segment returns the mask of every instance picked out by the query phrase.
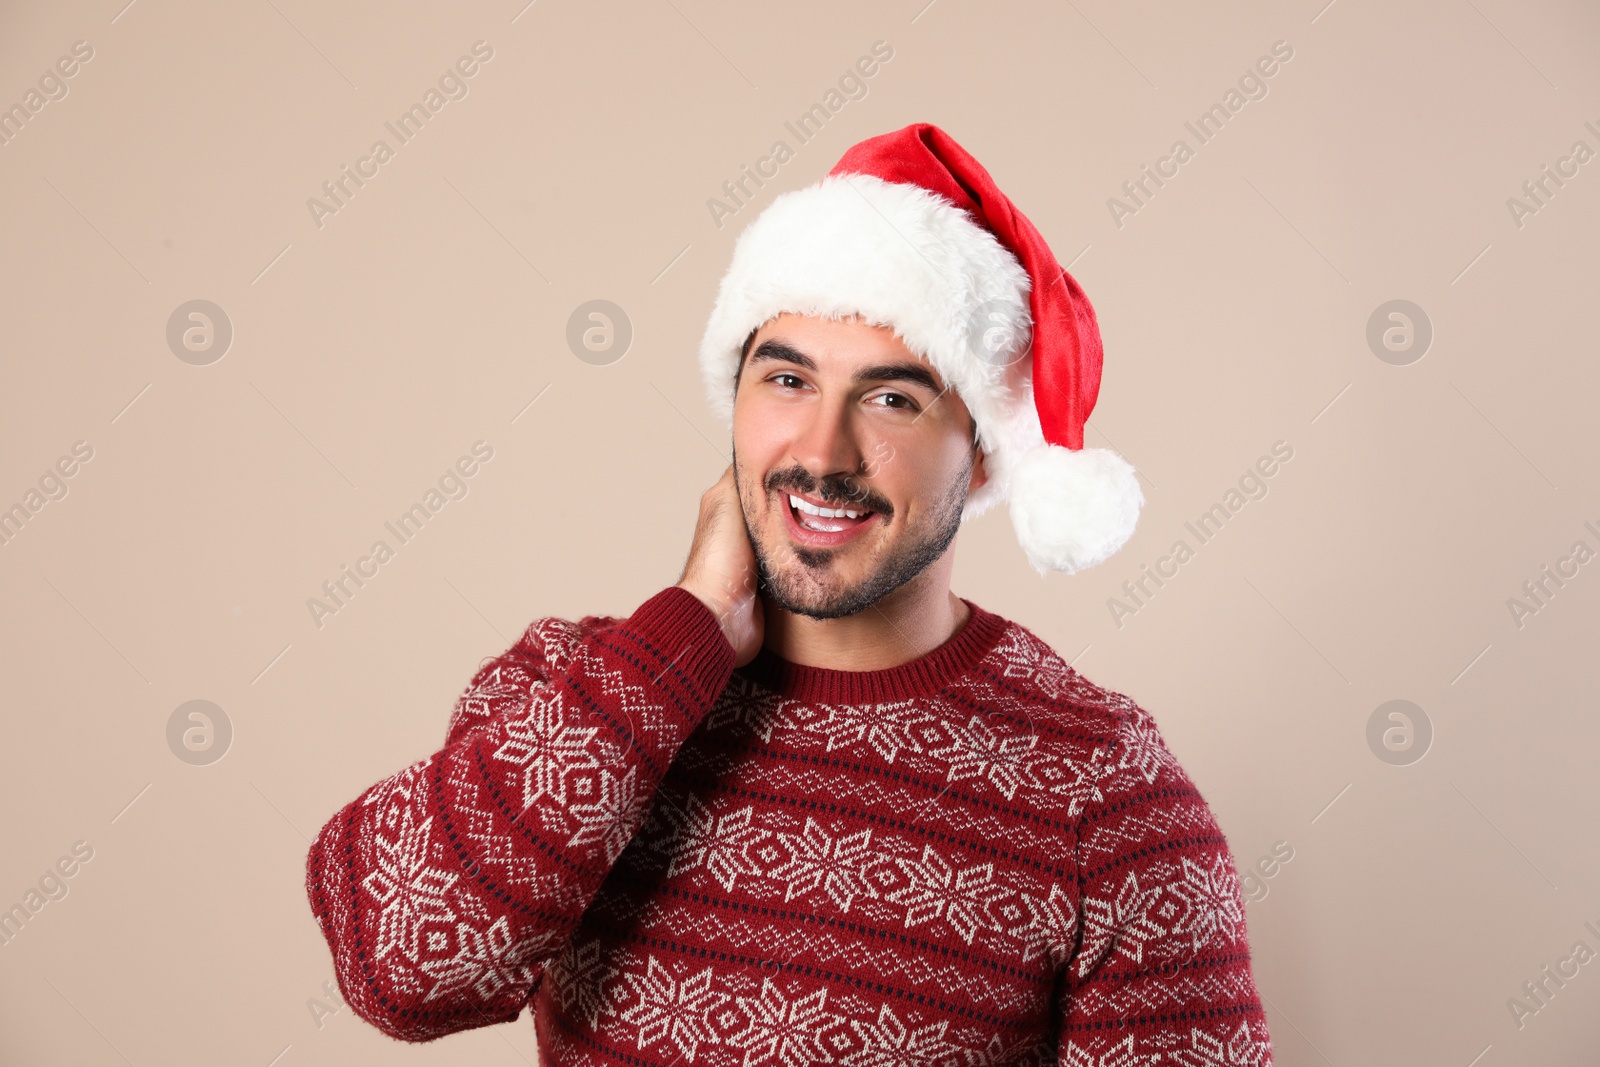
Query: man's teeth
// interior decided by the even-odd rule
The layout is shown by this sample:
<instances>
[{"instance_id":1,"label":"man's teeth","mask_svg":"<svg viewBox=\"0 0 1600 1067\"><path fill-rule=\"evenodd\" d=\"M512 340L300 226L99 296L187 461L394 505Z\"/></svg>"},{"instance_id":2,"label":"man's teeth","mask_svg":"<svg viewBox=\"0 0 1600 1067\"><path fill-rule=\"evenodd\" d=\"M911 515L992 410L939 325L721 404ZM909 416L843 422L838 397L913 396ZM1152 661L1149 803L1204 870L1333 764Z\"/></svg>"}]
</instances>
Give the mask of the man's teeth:
<instances>
[{"instance_id":1,"label":"man's teeth","mask_svg":"<svg viewBox=\"0 0 1600 1067\"><path fill-rule=\"evenodd\" d=\"M793 495L789 495L790 504L801 512L825 518L844 518L855 519L871 513L869 511L846 509L834 509L819 507Z\"/></svg>"}]
</instances>

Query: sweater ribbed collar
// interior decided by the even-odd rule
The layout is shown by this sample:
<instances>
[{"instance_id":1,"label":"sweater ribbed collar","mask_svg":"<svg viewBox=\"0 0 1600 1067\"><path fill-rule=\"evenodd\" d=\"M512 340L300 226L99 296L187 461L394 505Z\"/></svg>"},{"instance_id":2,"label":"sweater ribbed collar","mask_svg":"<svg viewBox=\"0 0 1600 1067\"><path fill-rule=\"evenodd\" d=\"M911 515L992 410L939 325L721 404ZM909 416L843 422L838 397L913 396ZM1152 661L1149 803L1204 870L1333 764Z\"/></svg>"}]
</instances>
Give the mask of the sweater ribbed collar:
<instances>
[{"instance_id":1,"label":"sweater ribbed collar","mask_svg":"<svg viewBox=\"0 0 1600 1067\"><path fill-rule=\"evenodd\" d=\"M961 629L942 645L919 658L897 666L877 671L846 671L793 663L763 647L752 661L738 670L748 679L784 697L810 703L851 704L884 703L934 695L975 666L989 653L1007 626L1007 620L962 597L970 612Z\"/></svg>"}]
</instances>

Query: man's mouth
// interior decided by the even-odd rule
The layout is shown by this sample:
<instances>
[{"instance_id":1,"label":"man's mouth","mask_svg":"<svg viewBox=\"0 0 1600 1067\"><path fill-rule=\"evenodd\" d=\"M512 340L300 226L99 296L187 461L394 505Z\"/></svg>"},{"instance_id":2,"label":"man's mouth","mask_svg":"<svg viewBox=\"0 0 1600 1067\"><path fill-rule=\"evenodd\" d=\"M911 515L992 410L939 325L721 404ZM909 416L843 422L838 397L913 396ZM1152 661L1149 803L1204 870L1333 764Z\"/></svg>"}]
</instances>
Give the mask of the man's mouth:
<instances>
[{"instance_id":1,"label":"man's mouth","mask_svg":"<svg viewBox=\"0 0 1600 1067\"><path fill-rule=\"evenodd\" d=\"M858 507L832 507L814 502L791 493L786 493L785 497L797 523L804 529L826 533L842 532L859 526L873 518L876 512Z\"/></svg>"}]
</instances>

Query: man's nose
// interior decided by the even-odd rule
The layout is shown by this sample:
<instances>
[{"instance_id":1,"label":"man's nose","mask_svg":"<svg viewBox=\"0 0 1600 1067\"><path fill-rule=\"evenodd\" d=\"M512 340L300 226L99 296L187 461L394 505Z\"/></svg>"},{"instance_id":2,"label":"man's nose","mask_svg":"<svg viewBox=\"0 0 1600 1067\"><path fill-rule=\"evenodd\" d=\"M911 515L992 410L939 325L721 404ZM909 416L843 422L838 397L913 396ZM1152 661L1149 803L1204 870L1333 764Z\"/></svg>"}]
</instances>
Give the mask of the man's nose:
<instances>
[{"instance_id":1,"label":"man's nose","mask_svg":"<svg viewBox=\"0 0 1600 1067\"><path fill-rule=\"evenodd\" d=\"M864 456L855 438L847 411L843 405L819 404L790 446L792 458L820 481L829 475L848 476L859 474L864 463Z\"/></svg>"}]
</instances>

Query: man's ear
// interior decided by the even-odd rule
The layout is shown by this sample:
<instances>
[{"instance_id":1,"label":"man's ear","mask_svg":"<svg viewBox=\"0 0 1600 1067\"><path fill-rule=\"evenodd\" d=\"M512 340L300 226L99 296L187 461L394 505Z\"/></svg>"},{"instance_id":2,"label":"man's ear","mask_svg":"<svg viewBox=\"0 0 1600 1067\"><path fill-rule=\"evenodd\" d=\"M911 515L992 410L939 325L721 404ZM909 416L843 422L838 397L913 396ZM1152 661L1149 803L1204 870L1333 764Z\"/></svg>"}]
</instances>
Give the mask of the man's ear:
<instances>
[{"instance_id":1,"label":"man's ear","mask_svg":"<svg viewBox=\"0 0 1600 1067\"><path fill-rule=\"evenodd\" d=\"M976 457L973 463L971 477L969 481L968 494L972 493L986 484L989 479L986 464L986 454L979 443L975 439L974 446Z\"/></svg>"}]
</instances>

